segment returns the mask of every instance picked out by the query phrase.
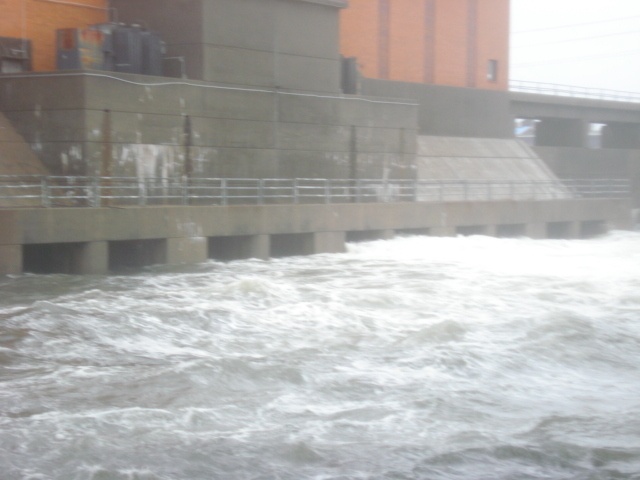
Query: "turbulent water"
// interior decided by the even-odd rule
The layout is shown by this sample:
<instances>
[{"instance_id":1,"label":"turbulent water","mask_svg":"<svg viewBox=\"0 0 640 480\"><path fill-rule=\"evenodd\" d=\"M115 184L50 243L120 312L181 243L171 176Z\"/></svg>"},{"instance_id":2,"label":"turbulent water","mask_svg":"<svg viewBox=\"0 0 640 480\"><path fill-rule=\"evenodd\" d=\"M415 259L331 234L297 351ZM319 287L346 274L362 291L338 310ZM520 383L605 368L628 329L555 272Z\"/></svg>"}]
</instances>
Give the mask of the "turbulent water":
<instances>
[{"instance_id":1,"label":"turbulent water","mask_svg":"<svg viewBox=\"0 0 640 480\"><path fill-rule=\"evenodd\" d=\"M351 245L348 253L263 261L211 262L187 269L153 268L123 275L98 277L24 275L0 280L0 477L7 480L214 479L640 479L640 234L618 232L599 239L580 241L418 237Z\"/></svg>"}]
</instances>

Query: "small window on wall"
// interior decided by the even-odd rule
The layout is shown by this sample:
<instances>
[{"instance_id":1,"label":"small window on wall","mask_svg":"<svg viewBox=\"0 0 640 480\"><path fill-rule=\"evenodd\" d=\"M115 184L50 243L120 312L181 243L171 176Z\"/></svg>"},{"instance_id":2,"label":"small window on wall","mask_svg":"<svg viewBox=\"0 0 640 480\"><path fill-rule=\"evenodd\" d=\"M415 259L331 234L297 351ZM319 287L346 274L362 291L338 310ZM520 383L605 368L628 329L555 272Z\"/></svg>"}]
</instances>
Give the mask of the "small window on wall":
<instances>
[{"instance_id":1,"label":"small window on wall","mask_svg":"<svg viewBox=\"0 0 640 480\"><path fill-rule=\"evenodd\" d=\"M489 59L487 65L487 80L491 82L496 82L498 79L498 61L493 59Z\"/></svg>"}]
</instances>

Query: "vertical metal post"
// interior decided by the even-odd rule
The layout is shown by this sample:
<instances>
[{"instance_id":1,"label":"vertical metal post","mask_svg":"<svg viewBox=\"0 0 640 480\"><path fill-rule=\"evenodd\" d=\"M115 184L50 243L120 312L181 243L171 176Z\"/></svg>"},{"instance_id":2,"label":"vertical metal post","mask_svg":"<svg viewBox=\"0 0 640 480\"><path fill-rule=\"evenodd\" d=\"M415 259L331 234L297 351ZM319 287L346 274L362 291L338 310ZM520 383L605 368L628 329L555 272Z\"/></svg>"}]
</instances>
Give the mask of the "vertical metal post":
<instances>
[{"instance_id":1,"label":"vertical metal post","mask_svg":"<svg viewBox=\"0 0 640 480\"><path fill-rule=\"evenodd\" d=\"M146 197L147 189L146 180L145 178L141 178L138 182L138 201L139 205L146 205Z\"/></svg>"},{"instance_id":2,"label":"vertical metal post","mask_svg":"<svg viewBox=\"0 0 640 480\"><path fill-rule=\"evenodd\" d=\"M186 175L182 177L182 205L188 205L189 203L189 179Z\"/></svg>"},{"instance_id":3,"label":"vertical metal post","mask_svg":"<svg viewBox=\"0 0 640 480\"><path fill-rule=\"evenodd\" d=\"M221 204L224 206L228 205L228 200L227 183L227 179L223 178L222 180L221 178Z\"/></svg>"},{"instance_id":4,"label":"vertical metal post","mask_svg":"<svg viewBox=\"0 0 640 480\"><path fill-rule=\"evenodd\" d=\"M330 204L331 202L331 184L330 179L325 179L324 186L324 203L326 204Z\"/></svg>"},{"instance_id":5,"label":"vertical metal post","mask_svg":"<svg viewBox=\"0 0 640 480\"><path fill-rule=\"evenodd\" d=\"M51 206L51 201L50 194L49 181L48 177L43 177L41 181L41 202L42 206L47 208Z\"/></svg>"},{"instance_id":6,"label":"vertical metal post","mask_svg":"<svg viewBox=\"0 0 640 480\"><path fill-rule=\"evenodd\" d=\"M262 205L266 202L264 197L265 193L264 178L263 180L262 178L258 180L258 196L257 201L258 205Z\"/></svg>"},{"instance_id":7,"label":"vertical metal post","mask_svg":"<svg viewBox=\"0 0 640 480\"><path fill-rule=\"evenodd\" d=\"M93 177L92 186L92 196L91 205L95 208L99 208L101 205L101 192L100 177Z\"/></svg>"}]
</instances>

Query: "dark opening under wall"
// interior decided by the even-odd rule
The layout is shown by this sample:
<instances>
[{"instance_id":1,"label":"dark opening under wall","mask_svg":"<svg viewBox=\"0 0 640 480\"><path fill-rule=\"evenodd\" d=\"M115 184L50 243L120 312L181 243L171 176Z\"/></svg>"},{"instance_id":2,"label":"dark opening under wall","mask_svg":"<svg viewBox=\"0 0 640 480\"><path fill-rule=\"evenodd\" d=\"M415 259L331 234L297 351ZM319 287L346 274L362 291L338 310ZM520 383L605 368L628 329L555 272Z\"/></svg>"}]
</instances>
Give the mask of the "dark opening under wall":
<instances>
[{"instance_id":1,"label":"dark opening under wall","mask_svg":"<svg viewBox=\"0 0 640 480\"><path fill-rule=\"evenodd\" d=\"M599 236L605 234L607 231L607 227L606 222L602 221L585 221L580 223L580 238L591 238Z\"/></svg>"},{"instance_id":2,"label":"dark opening under wall","mask_svg":"<svg viewBox=\"0 0 640 480\"><path fill-rule=\"evenodd\" d=\"M500 238L513 238L526 236L526 224L501 224L496 226L496 236Z\"/></svg>"},{"instance_id":3,"label":"dark opening under wall","mask_svg":"<svg viewBox=\"0 0 640 480\"><path fill-rule=\"evenodd\" d=\"M391 232L384 230L364 230L362 231L350 231L346 233L346 241L352 243L364 242L384 239L388 239L393 236Z\"/></svg>"},{"instance_id":4,"label":"dark opening under wall","mask_svg":"<svg viewBox=\"0 0 640 480\"><path fill-rule=\"evenodd\" d=\"M167 240L163 239L115 241L109 242L109 269L112 271L120 271L132 268L139 268L156 264L162 264L166 263Z\"/></svg>"},{"instance_id":5,"label":"dark opening under wall","mask_svg":"<svg viewBox=\"0 0 640 480\"><path fill-rule=\"evenodd\" d=\"M208 257L215 260L226 261L251 258L256 256L255 251L255 244L256 240L255 236L238 236L210 237L208 240Z\"/></svg>"},{"instance_id":6,"label":"dark opening under wall","mask_svg":"<svg viewBox=\"0 0 640 480\"><path fill-rule=\"evenodd\" d=\"M428 236L431 234L431 230L428 228L420 228L416 229L399 229L395 231L396 236L406 237L415 236Z\"/></svg>"},{"instance_id":7,"label":"dark opening under wall","mask_svg":"<svg viewBox=\"0 0 640 480\"><path fill-rule=\"evenodd\" d=\"M23 245L23 271L31 273L46 274L58 273L67 274L81 273L81 266L83 250L87 245L83 243L56 243L54 244L37 244Z\"/></svg>"},{"instance_id":8,"label":"dark opening under wall","mask_svg":"<svg viewBox=\"0 0 640 480\"><path fill-rule=\"evenodd\" d=\"M471 226L460 226L456 227L456 234L464 236L481 235L486 235L487 231L487 227L483 225L475 225Z\"/></svg>"},{"instance_id":9,"label":"dark opening under wall","mask_svg":"<svg viewBox=\"0 0 640 480\"><path fill-rule=\"evenodd\" d=\"M315 254L313 246L313 233L304 233L302 234L279 234L271 236L270 253L270 257L282 257L302 255Z\"/></svg>"},{"instance_id":10,"label":"dark opening under wall","mask_svg":"<svg viewBox=\"0 0 640 480\"><path fill-rule=\"evenodd\" d=\"M546 233L547 231L546 237L549 239L566 239L573 238L572 229L572 222L547 222Z\"/></svg>"}]
</instances>

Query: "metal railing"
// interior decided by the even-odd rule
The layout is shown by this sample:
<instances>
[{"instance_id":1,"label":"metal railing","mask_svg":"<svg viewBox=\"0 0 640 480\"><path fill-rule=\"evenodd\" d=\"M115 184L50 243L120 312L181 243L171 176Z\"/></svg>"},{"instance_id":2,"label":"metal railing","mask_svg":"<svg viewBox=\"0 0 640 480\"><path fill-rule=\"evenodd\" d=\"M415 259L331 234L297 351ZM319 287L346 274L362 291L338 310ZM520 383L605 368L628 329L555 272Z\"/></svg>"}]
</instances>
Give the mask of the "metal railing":
<instances>
[{"instance_id":1,"label":"metal railing","mask_svg":"<svg viewBox=\"0 0 640 480\"><path fill-rule=\"evenodd\" d=\"M85 207L179 205L221 205L323 203L451 202L457 201L542 200L580 198L625 198L630 196L630 181L608 179L548 181L497 181L427 180L317 179L308 178L290 179L196 178L77 177L70 176L0 176L0 207Z\"/></svg>"},{"instance_id":2,"label":"metal railing","mask_svg":"<svg viewBox=\"0 0 640 480\"><path fill-rule=\"evenodd\" d=\"M525 81L511 80L509 84L510 91L515 92L532 93L565 97L570 97L613 101L633 103L640 103L640 92L630 92L577 86L547 83Z\"/></svg>"}]
</instances>

